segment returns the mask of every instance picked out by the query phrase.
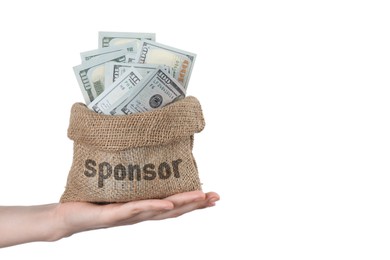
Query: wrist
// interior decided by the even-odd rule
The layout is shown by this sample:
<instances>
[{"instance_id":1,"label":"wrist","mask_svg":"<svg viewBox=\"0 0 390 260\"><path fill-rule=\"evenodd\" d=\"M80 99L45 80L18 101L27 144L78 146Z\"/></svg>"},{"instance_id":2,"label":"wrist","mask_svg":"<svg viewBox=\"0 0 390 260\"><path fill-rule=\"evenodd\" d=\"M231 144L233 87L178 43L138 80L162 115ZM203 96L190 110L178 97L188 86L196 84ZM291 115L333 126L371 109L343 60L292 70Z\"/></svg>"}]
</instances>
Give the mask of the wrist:
<instances>
[{"instance_id":1,"label":"wrist","mask_svg":"<svg viewBox=\"0 0 390 260\"><path fill-rule=\"evenodd\" d=\"M46 218L50 220L47 226L47 232L45 236L44 241L49 242L51 242L59 240L63 238L71 236L73 232L70 227L66 223L61 205L61 203L51 204L51 209L47 212L48 216Z\"/></svg>"},{"instance_id":2,"label":"wrist","mask_svg":"<svg viewBox=\"0 0 390 260\"><path fill-rule=\"evenodd\" d=\"M55 241L72 235L81 232L93 229L101 228L104 226L96 226L96 221L91 221L91 217L89 213L87 214L83 214L83 210L85 209L86 205L79 203L68 202L64 203L53 204L53 209L51 213L50 219L52 220L51 227L52 232L48 233L47 241Z\"/></svg>"},{"instance_id":3,"label":"wrist","mask_svg":"<svg viewBox=\"0 0 390 260\"><path fill-rule=\"evenodd\" d=\"M42 210L40 215L36 221L40 221L44 223L40 225L41 237L39 240L43 241L48 242L56 241L64 237L64 231L61 224L61 220L57 213L58 205L57 203L55 204L51 204L43 206Z\"/></svg>"}]
</instances>

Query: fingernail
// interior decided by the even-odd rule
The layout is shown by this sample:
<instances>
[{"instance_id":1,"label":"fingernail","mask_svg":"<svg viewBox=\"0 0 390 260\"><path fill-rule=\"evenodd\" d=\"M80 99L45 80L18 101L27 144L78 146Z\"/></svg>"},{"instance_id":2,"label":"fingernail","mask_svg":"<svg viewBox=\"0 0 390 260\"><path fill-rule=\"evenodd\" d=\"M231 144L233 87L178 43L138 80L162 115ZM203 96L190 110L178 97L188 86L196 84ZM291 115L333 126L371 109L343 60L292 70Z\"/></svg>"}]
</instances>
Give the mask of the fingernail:
<instances>
[{"instance_id":1,"label":"fingernail","mask_svg":"<svg viewBox=\"0 0 390 260\"><path fill-rule=\"evenodd\" d=\"M209 200L210 203L214 203L219 200L215 198L213 198Z\"/></svg>"},{"instance_id":2,"label":"fingernail","mask_svg":"<svg viewBox=\"0 0 390 260\"><path fill-rule=\"evenodd\" d=\"M218 199L212 198L214 199L210 199L208 203L209 207L215 206L216 205L216 201L218 201Z\"/></svg>"},{"instance_id":3,"label":"fingernail","mask_svg":"<svg viewBox=\"0 0 390 260\"><path fill-rule=\"evenodd\" d=\"M212 207L216 205L216 203L214 202L209 202L208 207Z\"/></svg>"}]
</instances>

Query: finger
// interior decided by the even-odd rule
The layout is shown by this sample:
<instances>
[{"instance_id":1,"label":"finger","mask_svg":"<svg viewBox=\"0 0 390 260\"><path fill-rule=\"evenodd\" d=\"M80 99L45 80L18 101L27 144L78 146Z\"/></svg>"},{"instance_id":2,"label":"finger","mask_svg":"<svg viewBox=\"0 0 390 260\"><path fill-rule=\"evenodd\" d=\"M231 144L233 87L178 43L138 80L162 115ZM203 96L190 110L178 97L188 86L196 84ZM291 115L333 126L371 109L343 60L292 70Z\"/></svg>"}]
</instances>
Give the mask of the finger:
<instances>
[{"instance_id":1,"label":"finger","mask_svg":"<svg viewBox=\"0 0 390 260\"><path fill-rule=\"evenodd\" d=\"M219 195L213 191L206 194L200 191L193 191L173 195L161 200L144 200L125 203L111 204L104 206L108 212L106 216L102 216L107 226L114 226L134 224L146 220L153 220L177 217L194 210L214 206L216 201L219 200Z\"/></svg>"},{"instance_id":2,"label":"finger","mask_svg":"<svg viewBox=\"0 0 390 260\"><path fill-rule=\"evenodd\" d=\"M218 201L220 198L218 194L213 192L208 192L210 193L205 194L205 198L200 200L198 199L194 201L178 206L175 203L175 208L172 210L167 211L153 217L152 219L155 220L160 220L168 218L174 218L190 212L199 209L201 209L214 206L216 201Z\"/></svg>"},{"instance_id":3,"label":"finger","mask_svg":"<svg viewBox=\"0 0 390 260\"><path fill-rule=\"evenodd\" d=\"M150 219L154 220L160 220L170 218L175 218L195 210L204 208L208 207L208 202L207 200L203 200L201 201L197 201L189 203L182 205L179 207L175 207L175 209L164 212L155 216Z\"/></svg>"},{"instance_id":4,"label":"finger","mask_svg":"<svg viewBox=\"0 0 390 260\"><path fill-rule=\"evenodd\" d=\"M119 225L126 225L133 224L145 221L152 220L156 220L157 218L157 216L159 216L170 210L163 210L161 211L145 211L138 214L131 218L132 219L125 220ZM167 217L162 217L161 220L166 218Z\"/></svg>"},{"instance_id":5,"label":"finger","mask_svg":"<svg viewBox=\"0 0 390 260\"><path fill-rule=\"evenodd\" d=\"M208 206L215 206L215 203L220 200L220 196L217 193L213 192L209 192L207 193L206 194L206 199L208 202Z\"/></svg>"},{"instance_id":6,"label":"finger","mask_svg":"<svg viewBox=\"0 0 390 260\"><path fill-rule=\"evenodd\" d=\"M205 200L206 196L206 194L201 191L193 191L189 192L186 192L173 195L163 199L171 202L174 204L175 208L193 202L197 201L201 201Z\"/></svg>"},{"instance_id":7,"label":"finger","mask_svg":"<svg viewBox=\"0 0 390 260\"><path fill-rule=\"evenodd\" d=\"M153 211L166 210L173 209L174 206L172 202L156 199L151 199L149 200L141 200L125 203L121 205L119 210L124 211L122 212L130 211L136 214L141 212L148 211Z\"/></svg>"},{"instance_id":8,"label":"finger","mask_svg":"<svg viewBox=\"0 0 390 260\"><path fill-rule=\"evenodd\" d=\"M220 198L219 194L218 194L215 192L210 192L206 193L206 198L208 199L212 199L218 201Z\"/></svg>"},{"instance_id":9,"label":"finger","mask_svg":"<svg viewBox=\"0 0 390 260\"><path fill-rule=\"evenodd\" d=\"M139 200L141 201L136 201L125 203L112 204L108 205L102 206L102 210L100 216L102 222L109 226L114 226L120 224L124 221L129 221L136 216L144 212L160 212L173 209L174 206L172 202L168 201L160 200Z\"/></svg>"},{"instance_id":10,"label":"finger","mask_svg":"<svg viewBox=\"0 0 390 260\"><path fill-rule=\"evenodd\" d=\"M213 192L205 193L198 191L188 192L173 195L165 199L170 201L175 204L175 208L171 210L161 211L146 211L142 212L134 217L131 221L135 221L134 223L147 220L160 220L179 216L196 209L203 208L215 205L215 201L219 200L219 195Z\"/></svg>"}]
</instances>

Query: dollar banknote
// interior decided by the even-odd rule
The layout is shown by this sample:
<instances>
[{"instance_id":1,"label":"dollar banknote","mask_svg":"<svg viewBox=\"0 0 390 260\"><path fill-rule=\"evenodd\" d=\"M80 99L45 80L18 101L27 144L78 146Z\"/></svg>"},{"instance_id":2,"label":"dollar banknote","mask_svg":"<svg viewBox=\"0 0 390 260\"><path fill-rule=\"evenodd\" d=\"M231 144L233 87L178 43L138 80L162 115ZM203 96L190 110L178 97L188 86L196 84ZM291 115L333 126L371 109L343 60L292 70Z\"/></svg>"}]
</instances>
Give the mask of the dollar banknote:
<instances>
[{"instance_id":1,"label":"dollar banknote","mask_svg":"<svg viewBox=\"0 0 390 260\"><path fill-rule=\"evenodd\" d=\"M135 63L136 55L136 53L127 53L126 56L126 63Z\"/></svg>"},{"instance_id":2,"label":"dollar banknote","mask_svg":"<svg viewBox=\"0 0 390 260\"><path fill-rule=\"evenodd\" d=\"M91 109L101 114L121 115L144 112L161 107L185 96L196 58L196 54L155 42L155 33L150 33L99 32L99 49L81 53L82 64L73 68L86 104Z\"/></svg>"},{"instance_id":3,"label":"dollar banknote","mask_svg":"<svg viewBox=\"0 0 390 260\"><path fill-rule=\"evenodd\" d=\"M183 85L186 90L190 77L196 58L196 54L185 51L178 49L165 45L151 41L147 40L143 40L140 47L137 52L136 61L137 63L148 64L159 64L169 66L171 69L172 76Z\"/></svg>"},{"instance_id":4,"label":"dollar banknote","mask_svg":"<svg viewBox=\"0 0 390 260\"><path fill-rule=\"evenodd\" d=\"M99 48L103 48L112 46L116 46L123 45L129 43L135 43L137 48L140 46L140 42L145 39L148 40L155 41L156 38L155 33L142 33L120 32L99 32Z\"/></svg>"},{"instance_id":5,"label":"dollar banknote","mask_svg":"<svg viewBox=\"0 0 390 260\"><path fill-rule=\"evenodd\" d=\"M88 105L88 107L98 113L105 114L110 114L110 111L115 110L116 106L123 102L124 99L130 96L132 89L141 81L142 77L138 71L134 68L131 67L127 69L127 72L118 78L117 81L110 85L96 98Z\"/></svg>"},{"instance_id":6,"label":"dollar banknote","mask_svg":"<svg viewBox=\"0 0 390 260\"><path fill-rule=\"evenodd\" d=\"M128 52L129 54L131 53L135 53L131 56L135 58L136 48L136 44L134 43L129 43L127 44L118 46L114 46L105 48L102 48L90 51L80 53L81 58L82 62L88 61L93 58L99 57L99 56L116 52L121 51L123 50Z\"/></svg>"},{"instance_id":7,"label":"dollar banknote","mask_svg":"<svg viewBox=\"0 0 390 260\"><path fill-rule=\"evenodd\" d=\"M153 64L146 64L128 63L110 62L105 64L105 85L107 86L113 83L119 77L124 74L128 73L128 72L131 68L135 68L141 75L144 79L146 77L148 73L157 69L159 65Z\"/></svg>"},{"instance_id":8,"label":"dollar banknote","mask_svg":"<svg viewBox=\"0 0 390 260\"><path fill-rule=\"evenodd\" d=\"M133 90L131 95L123 101L120 105L110 112L113 115L139 113L149 111L155 109L160 108L181 98L185 98L185 90L183 86L160 66L157 70L148 74L148 77L141 81Z\"/></svg>"},{"instance_id":9,"label":"dollar banknote","mask_svg":"<svg viewBox=\"0 0 390 260\"><path fill-rule=\"evenodd\" d=\"M103 55L74 67L74 72L80 87L84 98L87 105L95 99L99 95L104 91L105 81L104 79L105 75L105 63L112 61L120 62L124 62L126 59L126 51L119 51L112 53Z\"/></svg>"}]
</instances>

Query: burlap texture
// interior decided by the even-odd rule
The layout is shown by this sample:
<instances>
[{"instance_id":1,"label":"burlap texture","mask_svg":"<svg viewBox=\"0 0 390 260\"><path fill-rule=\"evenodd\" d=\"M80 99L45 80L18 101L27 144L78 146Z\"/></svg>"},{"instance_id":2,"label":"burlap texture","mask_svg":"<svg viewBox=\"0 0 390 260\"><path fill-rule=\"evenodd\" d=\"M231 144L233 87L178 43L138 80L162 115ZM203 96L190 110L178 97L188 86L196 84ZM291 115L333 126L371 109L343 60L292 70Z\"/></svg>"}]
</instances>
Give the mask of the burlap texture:
<instances>
[{"instance_id":1,"label":"burlap texture","mask_svg":"<svg viewBox=\"0 0 390 260\"><path fill-rule=\"evenodd\" d=\"M68 137L74 141L74 147L73 162L68 177L66 188L60 200L62 202L78 201L99 202L125 202L134 200L164 198L177 193L201 189L197 168L192 152L193 144L193 135L203 130L205 124L200 104L195 97L187 97L162 108L144 113L120 116L102 115L89 110L83 103L75 103L71 110L70 124L68 130Z\"/></svg>"}]
</instances>

